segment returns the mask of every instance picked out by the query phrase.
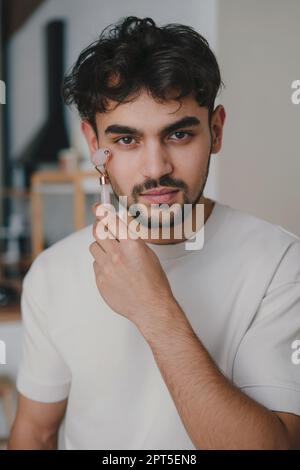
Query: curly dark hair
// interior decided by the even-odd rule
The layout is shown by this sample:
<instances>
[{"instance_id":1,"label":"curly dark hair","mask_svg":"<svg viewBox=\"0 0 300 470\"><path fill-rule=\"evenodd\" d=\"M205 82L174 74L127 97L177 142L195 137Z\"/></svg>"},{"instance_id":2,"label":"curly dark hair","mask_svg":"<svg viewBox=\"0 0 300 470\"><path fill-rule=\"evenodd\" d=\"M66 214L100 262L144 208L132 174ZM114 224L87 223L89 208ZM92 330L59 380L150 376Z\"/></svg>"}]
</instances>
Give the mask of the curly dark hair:
<instances>
[{"instance_id":1,"label":"curly dark hair","mask_svg":"<svg viewBox=\"0 0 300 470\"><path fill-rule=\"evenodd\" d=\"M99 38L82 51L69 73L65 75L62 86L62 95L66 104L75 104L82 119L88 120L97 134L95 118L96 112L103 112L107 111L108 100L114 100L118 104L132 101L142 89L146 89L155 100L163 101L174 99L178 101L185 96L192 94L200 106L207 107L209 112L209 122L214 106L214 102L220 88L223 84L217 60L206 39L189 26L173 23L158 27L152 19L148 17L141 19L134 16L121 18L116 24L108 25L101 33Z\"/></svg>"}]
</instances>

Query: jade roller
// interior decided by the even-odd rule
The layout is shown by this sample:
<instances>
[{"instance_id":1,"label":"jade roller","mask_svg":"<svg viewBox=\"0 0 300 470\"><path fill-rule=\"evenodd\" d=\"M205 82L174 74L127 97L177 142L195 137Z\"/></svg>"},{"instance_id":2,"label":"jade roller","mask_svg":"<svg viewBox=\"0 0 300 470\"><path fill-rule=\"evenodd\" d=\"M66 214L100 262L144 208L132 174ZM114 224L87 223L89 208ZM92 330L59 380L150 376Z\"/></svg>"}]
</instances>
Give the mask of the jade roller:
<instances>
[{"instance_id":1,"label":"jade roller","mask_svg":"<svg viewBox=\"0 0 300 470\"><path fill-rule=\"evenodd\" d=\"M100 175L99 180L101 191L101 200L104 205L106 203L110 204L109 178L106 169L107 164L109 161L112 155L110 150L105 148L100 148L92 155L91 160L93 164Z\"/></svg>"}]
</instances>

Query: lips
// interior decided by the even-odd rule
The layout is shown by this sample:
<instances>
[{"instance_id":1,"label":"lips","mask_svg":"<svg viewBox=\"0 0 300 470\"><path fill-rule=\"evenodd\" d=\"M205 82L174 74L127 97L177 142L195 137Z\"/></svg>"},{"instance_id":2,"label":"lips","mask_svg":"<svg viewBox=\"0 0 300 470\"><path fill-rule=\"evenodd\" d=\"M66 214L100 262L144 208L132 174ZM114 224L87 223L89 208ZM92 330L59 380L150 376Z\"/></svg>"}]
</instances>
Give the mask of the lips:
<instances>
[{"instance_id":1,"label":"lips","mask_svg":"<svg viewBox=\"0 0 300 470\"><path fill-rule=\"evenodd\" d=\"M164 188L160 189L156 189L147 191L148 192L141 193L141 195L156 195L167 194L172 192L176 192L179 190L177 189Z\"/></svg>"},{"instance_id":2,"label":"lips","mask_svg":"<svg viewBox=\"0 0 300 470\"><path fill-rule=\"evenodd\" d=\"M172 201L176 196L176 194L180 191L177 189L173 189L166 188L162 189L149 191L145 193L142 193L141 196L147 200L153 203L167 203Z\"/></svg>"}]
</instances>

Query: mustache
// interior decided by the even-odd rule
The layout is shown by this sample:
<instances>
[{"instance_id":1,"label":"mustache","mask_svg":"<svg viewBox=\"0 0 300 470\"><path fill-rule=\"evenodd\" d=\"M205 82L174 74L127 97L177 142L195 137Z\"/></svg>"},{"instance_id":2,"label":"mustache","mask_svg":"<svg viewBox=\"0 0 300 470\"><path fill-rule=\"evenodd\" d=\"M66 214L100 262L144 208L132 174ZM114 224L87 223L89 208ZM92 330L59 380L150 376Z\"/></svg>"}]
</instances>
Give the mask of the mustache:
<instances>
[{"instance_id":1,"label":"mustache","mask_svg":"<svg viewBox=\"0 0 300 470\"><path fill-rule=\"evenodd\" d=\"M133 198L137 196L144 191L154 189L160 186L176 188L181 189L186 193L188 189L187 185L181 180L169 177L170 176L166 175L162 177L158 180L158 181L154 179L150 179L145 182L144 183L139 185L135 185L132 191Z\"/></svg>"}]
</instances>

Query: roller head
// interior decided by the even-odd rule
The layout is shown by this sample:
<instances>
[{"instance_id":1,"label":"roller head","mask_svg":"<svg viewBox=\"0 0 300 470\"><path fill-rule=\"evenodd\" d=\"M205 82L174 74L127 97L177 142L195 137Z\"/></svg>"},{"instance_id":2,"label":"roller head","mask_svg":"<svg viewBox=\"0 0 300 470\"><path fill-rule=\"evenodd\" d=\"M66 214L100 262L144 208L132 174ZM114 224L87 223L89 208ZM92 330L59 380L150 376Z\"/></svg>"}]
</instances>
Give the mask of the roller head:
<instances>
[{"instance_id":1,"label":"roller head","mask_svg":"<svg viewBox=\"0 0 300 470\"><path fill-rule=\"evenodd\" d=\"M105 167L111 157L111 153L109 149L101 148L100 148L93 154L91 158L92 162L96 168L96 169L102 173L106 172L105 171Z\"/></svg>"}]
</instances>

